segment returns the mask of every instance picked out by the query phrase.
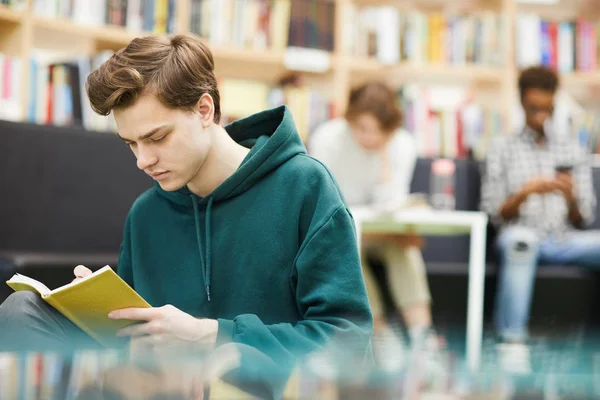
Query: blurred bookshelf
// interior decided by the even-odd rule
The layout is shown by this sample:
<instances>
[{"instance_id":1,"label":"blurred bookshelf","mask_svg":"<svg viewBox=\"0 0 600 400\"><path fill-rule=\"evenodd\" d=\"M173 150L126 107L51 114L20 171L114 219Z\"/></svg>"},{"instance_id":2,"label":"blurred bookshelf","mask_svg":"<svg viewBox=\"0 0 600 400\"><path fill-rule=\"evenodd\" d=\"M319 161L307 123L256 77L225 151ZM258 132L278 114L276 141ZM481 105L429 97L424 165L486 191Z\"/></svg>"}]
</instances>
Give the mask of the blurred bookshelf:
<instances>
[{"instance_id":1,"label":"blurred bookshelf","mask_svg":"<svg viewBox=\"0 0 600 400\"><path fill-rule=\"evenodd\" d=\"M285 101L290 107L305 140L321 120L342 115L350 89L369 80L381 80L397 87L400 99L410 85L461 87L465 93L453 104L441 104L442 110L409 111L429 122L412 125L427 130L412 133L420 135L460 139L464 121L452 125L447 115L441 124L436 117L454 112L452 119L459 121L468 107L471 116L477 112L479 132L470 134L472 138L478 135L477 155L485 155L485 145L495 135L509 133L513 109L518 98L516 81L520 68L536 63L553 66L561 72L563 89L582 101L581 115L592 112L586 109L600 92L600 18L597 0L556 0L548 4L530 4L525 0L111 0L0 0L0 118L54 125L80 124L92 130L114 130L114 123L91 114L82 86L86 76L112 53L140 35L192 32L204 38L213 50L219 82L229 85L223 107L227 121L242 117L262 106L273 106ZM263 99L254 94L247 108L233 98L251 83ZM302 75L301 84L281 86L281 82L290 74ZM227 116L230 98L234 112ZM51 89L39 86L55 82ZM465 156L461 149L454 156ZM493 122L484 122L493 114Z\"/></svg>"}]
</instances>

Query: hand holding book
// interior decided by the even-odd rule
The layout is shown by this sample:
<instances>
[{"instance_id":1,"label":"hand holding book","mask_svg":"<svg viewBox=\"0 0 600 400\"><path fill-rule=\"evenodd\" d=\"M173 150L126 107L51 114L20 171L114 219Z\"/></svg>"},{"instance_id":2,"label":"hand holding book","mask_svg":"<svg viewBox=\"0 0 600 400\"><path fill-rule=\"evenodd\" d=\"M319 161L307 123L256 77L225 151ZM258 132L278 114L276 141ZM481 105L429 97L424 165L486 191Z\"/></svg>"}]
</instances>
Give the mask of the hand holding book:
<instances>
[{"instance_id":1,"label":"hand holding book","mask_svg":"<svg viewBox=\"0 0 600 400\"><path fill-rule=\"evenodd\" d=\"M113 320L108 317L109 312L124 308L152 308L149 304L112 270L111 266L106 266L93 273L83 266L77 266L75 270L76 279L68 284L52 290L42 283L29 277L16 273L7 283L14 291L31 291L39 294L42 299L61 313L98 342L108 347L122 347L125 343L124 339L116 335L120 329L135 322L130 320Z\"/></svg>"},{"instance_id":2,"label":"hand holding book","mask_svg":"<svg viewBox=\"0 0 600 400\"><path fill-rule=\"evenodd\" d=\"M210 350L215 346L218 332L218 321L213 319L198 319L186 313L171 305L154 308L128 308L114 311L108 314L110 319L117 320L124 320L145 321L145 322L125 327L118 332L118 336L128 336L137 340L137 345L149 345L155 348L160 347L172 348L183 347L198 350Z\"/></svg>"}]
</instances>

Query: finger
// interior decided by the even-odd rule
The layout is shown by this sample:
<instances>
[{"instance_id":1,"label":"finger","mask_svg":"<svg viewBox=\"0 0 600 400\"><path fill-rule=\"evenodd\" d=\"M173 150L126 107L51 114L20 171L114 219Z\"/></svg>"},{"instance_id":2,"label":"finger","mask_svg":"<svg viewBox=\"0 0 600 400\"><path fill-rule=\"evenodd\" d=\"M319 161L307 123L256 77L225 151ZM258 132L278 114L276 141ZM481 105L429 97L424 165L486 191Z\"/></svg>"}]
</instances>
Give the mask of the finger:
<instances>
[{"instance_id":1,"label":"finger","mask_svg":"<svg viewBox=\"0 0 600 400\"><path fill-rule=\"evenodd\" d=\"M156 321L152 321L152 322L136 324L123 328L117 332L117 336L129 336L134 337L146 335L150 335L154 334L161 333L162 330L159 324L156 323Z\"/></svg>"},{"instance_id":2,"label":"finger","mask_svg":"<svg viewBox=\"0 0 600 400\"><path fill-rule=\"evenodd\" d=\"M74 275L78 278L82 278L91 275L93 272L88 268L82 265L77 265L74 269Z\"/></svg>"},{"instance_id":3,"label":"finger","mask_svg":"<svg viewBox=\"0 0 600 400\"><path fill-rule=\"evenodd\" d=\"M157 308L126 308L124 309L114 310L108 314L109 318L117 320L149 321L155 319L162 317L162 311Z\"/></svg>"},{"instance_id":4,"label":"finger","mask_svg":"<svg viewBox=\"0 0 600 400\"><path fill-rule=\"evenodd\" d=\"M143 348L153 348L162 344L166 343L166 336L163 334L157 334L153 335L140 336L136 337L137 345Z\"/></svg>"}]
</instances>

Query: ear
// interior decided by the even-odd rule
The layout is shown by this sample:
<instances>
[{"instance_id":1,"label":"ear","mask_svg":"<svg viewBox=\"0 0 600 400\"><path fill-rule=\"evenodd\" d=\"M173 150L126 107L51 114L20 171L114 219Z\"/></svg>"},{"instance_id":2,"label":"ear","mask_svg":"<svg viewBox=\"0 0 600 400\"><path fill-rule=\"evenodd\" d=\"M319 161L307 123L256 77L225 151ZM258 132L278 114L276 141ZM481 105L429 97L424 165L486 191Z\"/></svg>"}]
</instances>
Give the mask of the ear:
<instances>
[{"instance_id":1,"label":"ear","mask_svg":"<svg viewBox=\"0 0 600 400\"><path fill-rule=\"evenodd\" d=\"M211 95L205 92L200 98L197 104L197 109L201 116L201 121L204 128L208 128L210 126L214 123L214 103Z\"/></svg>"}]
</instances>

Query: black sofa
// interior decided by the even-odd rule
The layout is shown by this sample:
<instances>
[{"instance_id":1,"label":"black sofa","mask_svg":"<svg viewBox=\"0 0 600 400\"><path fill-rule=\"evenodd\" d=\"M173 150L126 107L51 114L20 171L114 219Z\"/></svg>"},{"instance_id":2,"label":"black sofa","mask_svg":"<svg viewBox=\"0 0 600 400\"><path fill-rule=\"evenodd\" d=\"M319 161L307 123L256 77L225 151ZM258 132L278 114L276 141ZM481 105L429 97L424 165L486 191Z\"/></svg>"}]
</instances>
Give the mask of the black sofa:
<instances>
[{"instance_id":1,"label":"black sofa","mask_svg":"<svg viewBox=\"0 0 600 400\"><path fill-rule=\"evenodd\" d=\"M4 277L16 269L43 280L49 287L66 283L72 267L80 263L96 269L107 264L116 266L125 218L129 208L137 196L152 185L151 179L136 168L134 155L115 134L88 132L79 128L61 128L0 121L0 258ZM1 295L6 285L0 284Z\"/></svg>"},{"instance_id":2,"label":"black sofa","mask_svg":"<svg viewBox=\"0 0 600 400\"><path fill-rule=\"evenodd\" d=\"M152 185L152 180L136 168L134 158L129 149L113 134L89 132L79 128L62 128L0 121L0 302L9 290L2 282L17 269L54 287L69 282L73 267L80 263L96 269L107 264L116 267L123 226L127 212L137 196ZM424 252L434 297L443 299L447 291L448 304L458 299L457 310L463 316L466 305L466 283L469 241L468 236L452 237L428 237ZM457 163L457 210L477 210L479 204L480 170L478 163L461 159ZM427 193L429 189L429 176L431 160L419 158L411 188L413 192ZM541 268L538 274L553 277L587 278L590 273L577 268ZM492 251L488 251L487 275L493 277L495 273ZM596 191L600 190L600 168L594 171ZM486 284L486 295L493 295L493 285ZM452 279L460 281L459 285L451 289L449 283ZM493 238L489 237L488 243L490 248ZM600 220L594 226L600 229Z\"/></svg>"}]
</instances>

